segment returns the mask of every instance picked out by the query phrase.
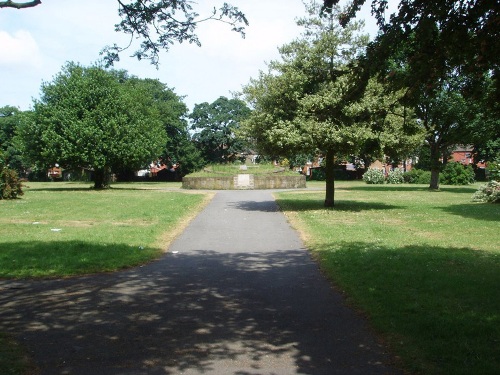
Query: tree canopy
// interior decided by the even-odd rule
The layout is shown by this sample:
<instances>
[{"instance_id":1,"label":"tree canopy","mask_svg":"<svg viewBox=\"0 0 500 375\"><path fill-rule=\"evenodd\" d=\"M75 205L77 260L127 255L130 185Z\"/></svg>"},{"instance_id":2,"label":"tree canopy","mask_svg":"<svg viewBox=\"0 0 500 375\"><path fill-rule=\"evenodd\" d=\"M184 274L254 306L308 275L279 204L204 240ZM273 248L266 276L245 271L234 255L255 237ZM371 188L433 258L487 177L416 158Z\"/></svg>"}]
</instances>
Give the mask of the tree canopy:
<instances>
[{"instance_id":1,"label":"tree canopy","mask_svg":"<svg viewBox=\"0 0 500 375\"><path fill-rule=\"evenodd\" d=\"M353 0L351 4L343 13L340 19L341 24L345 26L355 16L363 4L371 2L372 13L376 19L380 30L379 35L370 45L367 51L366 67L370 70L390 74L392 79L409 88L417 87L426 90L429 96L434 90L441 91L441 81L456 73L469 78L469 90L465 93L470 94L475 93L470 87L481 85L484 75L492 75L496 88L491 92L496 102L500 101L500 58L497 52L500 48L500 3L496 0L488 1L478 0L464 1L450 0L432 1L410 0L400 0L398 10L392 15L387 14L387 0ZM341 0L324 0L323 11L329 12ZM393 62L405 62L406 68L400 75ZM409 90L407 94L412 94L414 90Z\"/></svg>"},{"instance_id":2,"label":"tree canopy","mask_svg":"<svg viewBox=\"0 0 500 375\"><path fill-rule=\"evenodd\" d=\"M301 152L322 154L326 162L326 183L325 206L334 206L334 159L360 153L368 145L380 151L383 143L389 143L384 134L396 137L393 130L384 132L389 112L396 116L398 100L385 92L381 84L372 79L360 99L357 94L357 79L355 67L364 50L369 38L361 33L362 23L351 23L344 28L339 25L340 7L327 16L319 16L319 8L313 4L308 9L308 16L297 22L306 29L302 37L279 49L283 60L269 63L269 73L261 72L258 79L253 79L243 90L245 98L254 109L250 117L245 123L247 132L254 137L259 148L273 154L288 155ZM393 125L398 122L394 118Z\"/></svg>"},{"instance_id":3,"label":"tree canopy","mask_svg":"<svg viewBox=\"0 0 500 375\"><path fill-rule=\"evenodd\" d=\"M191 129L195 132L193 139L201 151L203 156L207 162L216 163L225 163L234 161L238 154L244 151L245 145L243 139L237 135L238 130L242 121L249 116L250 110L242 100L238 99L229 99L225 97L220 97L211 104L207 103L196 104L190 116L192 122Z\"/></svg>"},{"instance_id":4,"label":"tree canopy","mask_svg":"<svg viewBox=\"0 0 500 375\"><path fill-rule=\"evenodd\" d=\"M189 0L116 0L121 21L115 25L115 30L130 36L130 43L126 46L115 45L105 47L101 52L107 67L118 61L121 53L130 48L135 40L140 40L140 45L131 55L140 60L148 60L154 65L158 66L160 51L168 51L172 44L186 42L201 45L196 29L199 24L208 21L218 21L229 25L233 31L245 36L245 26L248 26L248 22L243 12L236 7L225 2L218 7L214 6L209 14L199 14L195 8L197 4ZM0 2L0 8L10 8L23 9L37 6L41 4L40 0L17 2L8 0Z\"/></svg>"},{"instance_id":5,"label":"tree canopy","mask_svg":"<svg viewBox=\"0 0 500 375\"><path fill-rule=\"evenodd\" d=\"M41 89L42 93L41 100L34 100L34 111L29 114L19 130L24 143L26 153L32 161L48 168L56 163L68 169L86 168L93 170L94 176L95 188L103 188L108 186L110 173L124 167L139 169L161 155L167 141L166 133L152 96L144 85L135 85L125 79L124 74L119 72L107 71L97 66L85 67L69 62L52 81L43 83Z\"/></svg>"}]
</instances>

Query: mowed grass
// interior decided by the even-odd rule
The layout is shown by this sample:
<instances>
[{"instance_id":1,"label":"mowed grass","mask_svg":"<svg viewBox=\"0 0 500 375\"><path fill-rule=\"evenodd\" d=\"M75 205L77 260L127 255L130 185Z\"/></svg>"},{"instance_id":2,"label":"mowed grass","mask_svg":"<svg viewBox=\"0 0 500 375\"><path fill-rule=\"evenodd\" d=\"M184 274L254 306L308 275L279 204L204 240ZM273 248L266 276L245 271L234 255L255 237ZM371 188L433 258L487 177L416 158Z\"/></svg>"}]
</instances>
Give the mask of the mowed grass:
<instances>
[{"instance_id":1,"label":"mowed grass","mask_svg":"<svg viewBox=\"0 0 500 375\"><path fill-rule=\"evenodd\" d=\"M25 195L20 199L0 202L0 278L62 277L112 271L141 264L159 257L166 249L170 240L179 232L179 228L199 211L207 199L206 195L181 193L168 184L118 184L106 191L95 191L89 188L89 184L61 183L30 183L25 189Z\"/></svg>"},{"instance_id":2,"label":"mowed grass","mask_svg":"<svg viewBox=\"0 0 500 375\"><path fill-rule=\"evenodd\" d=\"M464 187L441 186L441 191L431 193L426 186L404 185L366 185L360 182L341 182L336 184L336 208L323 209L324 192L289 192L276 194L278 203L295 227L300 230L306 243L320 263L322 268L338 289L345 293L348 302L365 314L375 329L380 333L394 353L401 359L401 365L411 373L434 374L500 374L500 205L470 203L471 197L478 186Z\"/></svg>"}]
</instances>

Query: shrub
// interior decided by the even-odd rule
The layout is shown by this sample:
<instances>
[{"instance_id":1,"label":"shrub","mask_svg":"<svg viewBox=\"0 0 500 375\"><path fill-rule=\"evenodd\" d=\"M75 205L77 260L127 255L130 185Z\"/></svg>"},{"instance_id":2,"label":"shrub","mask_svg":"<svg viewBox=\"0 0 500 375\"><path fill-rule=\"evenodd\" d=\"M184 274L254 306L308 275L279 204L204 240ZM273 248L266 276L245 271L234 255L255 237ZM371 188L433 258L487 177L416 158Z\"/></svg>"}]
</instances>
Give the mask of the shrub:
<instances>
[{"instance_id":1,"label":"shrub","mask_svg":"<svg viewBox=\"0 0 500 375\"><path fill-rule=\"evenodd\" d=\"M387 183L392 184L402 184L404 181L403 174L404 174L402 170L398 168L389 172L387 178Z\"/></svg>"},{"instance_id":2,"label":"shrub","mask_svg":"<svg viewBox=\"0 0 500 375\"><path fill-rule=\"evenodd\" d=\"M500 158L488 163L487 166L488 176L489 180L494 181L500 181Z\"/></svg>"},{"instance_id":3,"label":"shrub","mask_svg":"<svg viewBox=\"0 0 500 375\"><path fill-rule=\"evenodd\" d=\"M363 174L362 179L368 184L383 184L385 180L385 177L383 171L378 169L369 169Z\"/></svg>"},{"instance_id":4,"label":"shrub","mask_svg":"<svg viewBox=\"0 0 500 375\"><path fill-rule=\"evenodd\" d=\"M465 166L458 162L452 162L446 164L440 175L440 183L448 185L466 185L474 183L474 179L475 175L472 166Z\"/></svg>"},{"instance_id":5,"label":"shrub","mask_svg":"<svg viewBox=\"0 0 500 375\"><path fill-rule=\"evenodd\" d=\"M409 171L404 173L403 176L404 181L411 184L430 184L431 175L431 171L426 171L419 169L413 169Z\"/></svg>"},{"instance_id":6,"label":"shrub","mask_svg":"<svg viewBox=\"0 0 500 375\"><path fill-rule=\"evenodd\" d=\"M17 172L4 166L2 167L0 164L0 199L14 199L24 194L22 190L22 182L18 177Z\"/></svg>"},{"instance_id":7,"label":"shrub","mask_svg":"<svg viewBox=\"0 0 500 375\"><path fill-rule=\"evenodd\" d=\"M487 184L483 185L476 191L472 197L473 202L496 203L500 203L500 182L491 180Z\"/></svg>"}]
</instances>

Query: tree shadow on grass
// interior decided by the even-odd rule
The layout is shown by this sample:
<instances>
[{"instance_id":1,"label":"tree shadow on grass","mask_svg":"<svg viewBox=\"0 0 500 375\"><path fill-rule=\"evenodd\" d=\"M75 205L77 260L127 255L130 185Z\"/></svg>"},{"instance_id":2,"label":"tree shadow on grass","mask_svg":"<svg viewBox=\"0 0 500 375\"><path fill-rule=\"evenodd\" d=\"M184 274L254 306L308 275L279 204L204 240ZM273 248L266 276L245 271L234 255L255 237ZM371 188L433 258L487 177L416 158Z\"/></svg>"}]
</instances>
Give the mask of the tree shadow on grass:
<instances>
[{"instance_id":1,"label":"tree shadow on grass","mask_svg":"<svg viewBox=\"0 0 500 375\"><path fill-rule=\"evenodd\" d=\"M366 184L364 185L357 185L345 187L342 188L346 190L371 191L382 191L386 192L393 191L403 192L420 191L430 191L427 185L402 184Z\"/></svg>"},{"instance_id":2,"label":"tree shadow on grass","mask_svg":"<svg viewBox=\"0 0 500 375\"><path fill-rule=\"evenodd\" d=\"M302 211L325 210L344 212L358 212L376 210L391 210L404 208L404 206L398 206L384 203L374 202L368 202L345 200L336 200L334 207L324 207L324 201L315 199L299 200L294 197L288 198L279 197L275 200L279 206L285 209L290 206L293 207L294 211Z\"/></svg>"},{"instance_id":3,"label":"tree shadow on grass","mask_svg":"<svg viewBox=\"0 0 500 375\"><path fill-rule=\"evenodd\" d=\"M362 242L345 242L338 244L324 244L316 247L318 257L322 260L323 268L347 294L354 303L363 310L372 312L370 318L378 330L389 336L397 354L405 356L414 364L407 369L420 373L461 373L465 374L496 373L500 366L499 348L500 326L498 288L500 281L500 259L496 253L462 248L448 248L436 246L420 246L414 245L397 248L388 248L378 243Z\"/></svg>"},{"instance_id":4,"label":"tree shadow on grass","mask_svg":"<svg viewBox=\"0 0 500 375\"><path fill-rule=\"evenodd\" d=\"M316 267L304 250L280 250L264 253L258 252L223 253L201 249L184 254L170 254L149 265L117 273L72 279L31 281L0 281L0 329L16 336L32 353L42 375L70 373L75 375L96 373L117 374L153 374L164 375L184 373L270 374L283 368L288 373L316 375L351 372L377 374L400 373L380 362L381 358L390 359L374 340L367 338L360 328L360 320L342 304L342 298L332 292L327 282L318 276Z\"/></svg>"},{"instance_id":5,"label":"tree shadow on grass","mask_svg":"<svg viewBox=\"0 0 500 375\"><path fill-rule=\"evenodd\" d=\"M369 184L365 185L344 187L345 190L372 191L381 191L388 192L392 191L399 192L409 192L414 191L434 193L447 192L461 194L468 194L472 195L477 189L472 187L462 186L452 186L448 185L442 186L437 190L429 189L429 185L402 184L379 184L381 185L373 184Z\"/></svg>"},{"instance_id":6,"label":"tree shadow on grass","mask_svg":"<svg viewBox=\"0 0 500 375\"><path fill-rule=\"evenodd\" d=\"M500 204L482 203L471 203L467 204L459 204L444 206L436 207L435 209L441 210L454 215L460 216L465 218L469 218L481 221L500 221Z\"/></svg>"}]
</instances>

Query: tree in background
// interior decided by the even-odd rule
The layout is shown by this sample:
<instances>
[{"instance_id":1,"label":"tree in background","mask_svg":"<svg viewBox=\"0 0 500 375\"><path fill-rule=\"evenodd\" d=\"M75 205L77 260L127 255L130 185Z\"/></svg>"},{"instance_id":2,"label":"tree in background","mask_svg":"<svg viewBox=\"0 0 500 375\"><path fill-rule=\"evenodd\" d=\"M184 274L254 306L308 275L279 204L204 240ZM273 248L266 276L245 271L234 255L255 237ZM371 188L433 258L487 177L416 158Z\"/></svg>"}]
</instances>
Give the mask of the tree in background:
<instances>
[{"instance_id":1,"label":"tree in background","mask_svg":"<svg viewBox=\"0 0 500 375\"><path fill-rule=\"evenodd\" d=\"M245 16L238 8L227 3L223 3L219 8L214 7L210 14L201 15L192 7L195 3L189 0L136 0L130 1L116 0L121 21L115 25L115 30L131 36L129 45L124 47L116 45L104 47L102 53L107 66L111 66L115 62L119 61L119 54L131 47L133 41L137 39L141 41L140 47L131 55L139 60L148 60L154 65L159 66L159 51L168 51L171 45L175 43L189 42L201 46L196 30L199 24L208 21L218 21L229 25L233 31L240 33L244 38L245 34L245 26L249 26ZM11 8L22 9L34 7L41 4L40 0L19 2L9 1L0 1L0 8Z\"/></svg>"},{"instance_id":2,"label":"tree in background","mask_svg":"<svg viewBox=\"0 0 500 375\"><path fill-rule=\"evenodd\" d=\"M272 154L288 155L292 153L315 153L324 155L326 183L325 206L334 206L334 176L335 158L345 158L352 154L357 154L368 141L378 140L380 129L372 127L374 118L383 116L379 107L377 89L367 90L367 94L360 102L352 99L358 89L354 67L358 58L364 51L369 38L361 33L362 24L354 22L341 29L337 18L342 14L339 7L328 15L319 16L319 7L314 3L306 8L309 16L297 21L305 30L301 38L280 48L282 61L275 61L269 64L269 73L261 72L258 79L253 79L243 90L245 98L253 108L251 116L245 123L246 132L255 139L260 151ZM378 126L383 126L383 121L377 121ZM371 142L380 146L379 142Z\"/></svg>"},{"instance_id":3,"label":"tree in background","mask_svg":"<svg viewBox=\"0 0 500 375\"><path fill-rule=\"evenodd\" d=\"M473 133L490 133L492 122L477 116L477 112L488 113L488 119L498 118L500 91L500 60L496 52L500 47L500 24L498 20L500 5L497 1L460 1L450 0L424 2L416 0L400 0L398 10L391 15L387 14L387 0L371 0L372 12L377 21L380 31L374 41L369 44L360 69L361 85L371 76L378 76L395 88L406 90L401 102L414 109L427 135L425 140L430 151L430 165L432 173L430 189L439 188L439 174L442 164L441 159L446 150L455 142L463 144L468 142L481 143L474 140ZM354 0L349 8L343 13L340 22L345 26L367 0ZM329 13L338 0L325 0L323 10ZM484 82L489 80L493 84L484 86ZM483 143L483 149L492 147ZM481 121L470 121L475 118Z\"/></svg>"},{"instance_id":4,"label":"tree in background","mask_svg":"<svg viewBox=\"0 0 500 375\"><path fill-rule=\"evenodd\" d=\"M86 168L93 170L95 188L108 188L110 175L114 171L124 168L140 169L160 155L167 141L167 136L153 99L146 87L140 85L134 86L122 82L123 74L105 70L97 66L85 67L69 62L52 81L43 83L41 89L41 100L35 100L33 111L19 129L24 145L24 151L31 161L45 168L58 163L62 167L71 169Z\"/></svg>"},{"instance_id":5,"label":"tree in background","mask_svg":"<svg viewBox=\"0 0 500 375\"><path fill-rule=\"evenodd\" d=\"M158 112L160 120L167 135L167 140L162 153L157 156L169 169L175 169L178 178L203 167L203 160L200 153L196 148L189 133L187 118L188 114L188 109L184 102L182 97L177 95L174 91L165 84L155 79L140 79L134 76L130 77L123 77L125 85L134 89L140 88L146 92L152 99L152 103ZM129 170L129 174L135 173L135 170Z\"/></svg>"},{"instance_id":6,"label":"tree in background","mask_svg":"<svg viewBox=\"0 0 500 375\"><path fill-rule=\"evenodd\" d=\"M3 151L4 163L10 168L16 171L21 177L26 173L26 168L19 145L17 144L16 131L21 121L22 113L18 108L11 106L5 106L0 109L0 151Z\"/></svg>"},{"instance_id":7,"label":"tree in background","mask_svg":"<svg viewBox=\"0 0 500 375\"><path fill-rule=\"evenodd\" d=\"M225 97L220 97L211 104L206 103L196 104L190 116L192 122L191 129L195 132L193 139L207 162L216 163L225 163L234 161L241 152L245 151L246 145L243 138L237 135L241 122L250 115L250 110L242 100L238 99L229 99Z\"/></svg>"}]
</instances>

